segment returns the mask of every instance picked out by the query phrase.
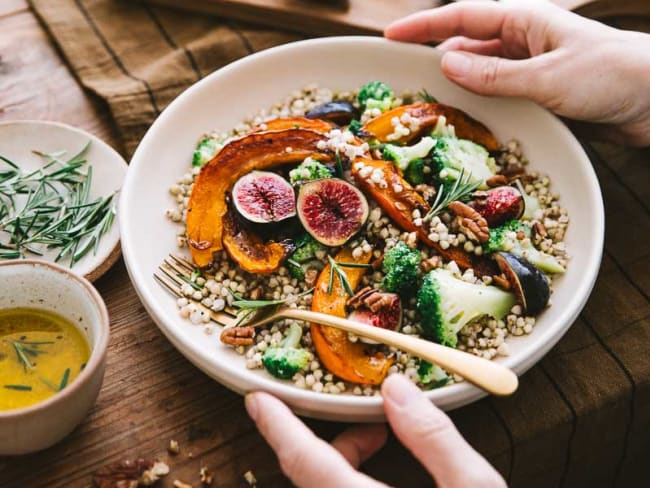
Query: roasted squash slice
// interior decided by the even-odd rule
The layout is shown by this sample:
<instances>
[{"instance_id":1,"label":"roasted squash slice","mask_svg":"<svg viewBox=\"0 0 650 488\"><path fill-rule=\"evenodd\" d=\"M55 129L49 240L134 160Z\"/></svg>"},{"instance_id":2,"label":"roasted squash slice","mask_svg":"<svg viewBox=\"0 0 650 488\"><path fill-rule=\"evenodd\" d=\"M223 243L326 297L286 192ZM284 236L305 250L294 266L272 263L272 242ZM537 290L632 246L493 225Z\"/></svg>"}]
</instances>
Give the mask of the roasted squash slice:
<instances>
[{"instance_id":1,"label":"roasted squash slice","mask_svg":"<svg viewBox=\"0 0 650 488\"><path fill-rule=\"evenodd\" d=\"M387 357L381 353L369 353L369 348L366 344L349 342L347 332L330 327L312 324L310 328L313 344L320 360L329 371L340 378L352 382L373 385L380 385L394 361ZM346 304L348 297L339 279L333 279L332 294L328 294L330 270L330 264L321 271L314 292L312 302L312 310L340 317L346 317ZM345 248L336 255L335 260L341 262L354 262L366 264L370 261L372 254L366 253L358 259L353 258L351 249ZM355 290L366 270L362 268L344 268L350 286Z\"/></svg>"},{"instance_id":2,"label":"roasted squash slice","mask_svg":"<svg viewBox=\"0 0 650 488\"><path fill-rule=\"evenodd\" d=\"M279 118L270 120L255 128L255 132L271 131L291 129L299 128L313 130L320 133L326 133L333 129L333 124L321 119L310 119L303 117L289 117L287 118Z\"/></svg>"},{"instance_id":3,"label":"roasted squash slice","mask_svg":"<svg viewBox=\"0 0 650 488\"><path fill-rule=\"evenodd\" d=\"M419 239L428 246L433 248L447 260L454 260L461 269L473 268L478 275L489 274L494 274L496 267L492 262L486 258L470 254L458 247L450 247L444 250L438 242L432 241L424 229L415 225L413 219L413 211L417 209L423 217L429 211L429 206L420 194L415 191L412 187L401 175L398 169L392 162L362 158L357 158L352 165L352 173L358 185L377 202L382 209L390 216L399 227L408 232L416 232ZM371 167L382 172L386 184L383 188L360 174L362 165Z\"/></svg>"},{"instance_id":4,"label":"roasted squash slice","mask_svg":"<svg viewBox=\"0 0 650 488\"><path fill-rule=\"evenodd\" d=\"M295 247L285 243L272 242L266 243L258 236L247 230L231 207L223 219L223 246L233 260L246 272L257 274L269 274L275 272L281 265L284 259Z\"/></svg>"},{"instance_id":5,"label":"roasted squash slice","mask_svg":"<svg viewBox=\"0 0 650 488\"><path fill-rule=\"evenodd\" d=\"M263 170L284 164L302 162L307 156L324 162L332 160L332 154L321 152L317 147L317 143L326 139L324 135L311 130L301 129L289 129L287 130L255 133L230 142L209 162L203 167L194 184L188 205L187 224L188 241L194 263L199 267L205 267L211 262L213 253L222 249L223 227L223 218L227 211L226 194L240 177L254 170Z\"/></svg>"},{"instance_id":6,"label":"roasted squash slice","mask_svg":"<svg viewBox=\"0 0 650 488\"><path fill-rule=\"evenodd\" d=\"M489 129L480 122L474 119L466 113L456 108L441 104L433 103L416 103L418 104L405 105L394 108L368 121L363 127L363 131L381 142L399 142L406 143L430 129L437 123L440 116L445 116L447 123L454 125L457 137L470 140L485 147L490 152L499 150L499 143ZM387 137L395 131L392 121L394 117L400 118L406 113L420 121L419 130L401 138L397 141L389 141Z\"/></svg>"}]
</instances>

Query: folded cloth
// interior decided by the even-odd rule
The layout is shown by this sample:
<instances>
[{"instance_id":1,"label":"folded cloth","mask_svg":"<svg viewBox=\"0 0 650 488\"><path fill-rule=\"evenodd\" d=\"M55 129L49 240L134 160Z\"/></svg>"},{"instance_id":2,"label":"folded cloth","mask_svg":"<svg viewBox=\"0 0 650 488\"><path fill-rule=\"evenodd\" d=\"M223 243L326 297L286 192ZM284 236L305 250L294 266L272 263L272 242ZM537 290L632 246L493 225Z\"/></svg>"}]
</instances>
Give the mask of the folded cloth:
<instances>
[{"instance_id":1,"label":"folded cloth","mask_svg":"<svg viewBox=\"0 0 650 488\"><path fill-rule=\"evenodd\" d=\"M200 14L181 13L175 10L154 7L141 2L104 0L85 1L79 0L31 0L32 7L59 46L71 68L83 86L107 102L122 142L124 155L130 157L149 126L166 106L181 92L202 77L223 66L252 52L299 39L300 35L255 27Z\"/></svg>"}]
</instances>

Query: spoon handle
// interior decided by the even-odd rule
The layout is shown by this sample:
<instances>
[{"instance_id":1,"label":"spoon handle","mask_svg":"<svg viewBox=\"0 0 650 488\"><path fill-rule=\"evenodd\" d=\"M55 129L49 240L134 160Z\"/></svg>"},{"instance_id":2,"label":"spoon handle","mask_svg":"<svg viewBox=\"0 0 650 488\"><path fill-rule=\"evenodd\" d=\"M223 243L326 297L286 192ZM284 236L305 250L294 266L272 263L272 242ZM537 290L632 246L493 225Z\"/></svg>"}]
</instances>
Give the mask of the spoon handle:
<instances>
[{"instance_id":1,"label":"spoon handle","mask_svg":"<svg viewBox=\"0 0 650 488\"><path fill-rule=\"evenodd\" d=\"M518 381L516 374L509 369L495 362L455 349L412 336L385 329L322 313L299 309L286 308L277 313L283 317L312 322L341 329L405 351L437 365L453 373L460 375L466 380L493 394L502 396L511 394L517 389Z\"/></svg>"}]
</instances>

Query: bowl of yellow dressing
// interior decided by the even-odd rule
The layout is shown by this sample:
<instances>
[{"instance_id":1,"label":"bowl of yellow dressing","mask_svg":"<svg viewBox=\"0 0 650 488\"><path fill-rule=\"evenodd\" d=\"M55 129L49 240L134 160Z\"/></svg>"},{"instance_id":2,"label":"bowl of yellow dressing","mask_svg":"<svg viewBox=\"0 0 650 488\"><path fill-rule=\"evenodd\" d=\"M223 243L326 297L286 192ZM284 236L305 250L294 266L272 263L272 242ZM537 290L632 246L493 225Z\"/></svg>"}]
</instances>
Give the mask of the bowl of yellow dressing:
<instances>
[{"instance_id":1,"label":"bowl of yellow dressing","mask_svg":"<svg viewBox=\"0 0 650 488\"><path fill-rule=\"evenodd\" d=\"M84 418L95 402L103 380L109 334L109 320L105 305L98 293L88 281L59 266L44 262L24 260L0 263L0 455L17 455L44 449L56 443L73 430Z\"/></svg>"}]
</instances>

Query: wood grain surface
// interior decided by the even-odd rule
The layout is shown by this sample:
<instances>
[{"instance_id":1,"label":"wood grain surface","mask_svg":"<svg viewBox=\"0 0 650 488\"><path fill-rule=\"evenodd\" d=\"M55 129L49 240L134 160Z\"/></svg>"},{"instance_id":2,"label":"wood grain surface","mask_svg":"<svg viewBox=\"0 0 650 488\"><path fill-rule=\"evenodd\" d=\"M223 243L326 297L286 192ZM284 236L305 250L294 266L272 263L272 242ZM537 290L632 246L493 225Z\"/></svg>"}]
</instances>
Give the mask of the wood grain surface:
<instances>
[{"instance_id":1,"label":"wood grain surface","mask_svg":"<svg viewBox=\"0 0 650 488\"><path fill-rule=\"evenodd\" d=\"M559 486L636 486L648 463L650 420L650 362L637 352L650 344L650 247L650 214L649 210L650 149L630 149L598 144L595 165L604 193L607 217L605 256L598 282L582 316L553 351L522 378L520 391L511 398L488 399L455 411L451 416L461 431L501 471L512 486L540 487ZM19 458L0 458L0 487L90 487L92 472L107 463L140 456L168 460L173 472L160 486L170 487L176 478L197 486L200 466L207 466L215 475L215 487L246 486L241 475L252 469L262 487L287 485L274 456L245 414L242 398L211 380L182 357L161 334L146 313L132 287L121 260L96 283L108 306L112 324L106 377L97 404L87 419L63 442L43 452ZM0 5L0 120L25 118L59 120L89 130L120 150L106 107L82 91L23 0L1 0ZM393 437L384 449L363 467L366 472L388 484L403 486L429 486L431 478ZM344 428L343 424L307 421L317 434L329 439ZM616 20L618 26L650 29L650 21L633 18ZM172 457L165 451L170 438L179 441L182 453ZM530 415L546 415L544 425L530 422ZM589 357L591 369L578 368L581 357ZM620 454L612 460L610 445ZM588 463L569 462L588 458ZM529 458L537 459L532 470ZM544 409L550 404L561 408Z\"/></svg>"}]
</instances>

